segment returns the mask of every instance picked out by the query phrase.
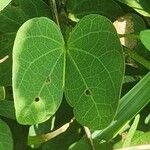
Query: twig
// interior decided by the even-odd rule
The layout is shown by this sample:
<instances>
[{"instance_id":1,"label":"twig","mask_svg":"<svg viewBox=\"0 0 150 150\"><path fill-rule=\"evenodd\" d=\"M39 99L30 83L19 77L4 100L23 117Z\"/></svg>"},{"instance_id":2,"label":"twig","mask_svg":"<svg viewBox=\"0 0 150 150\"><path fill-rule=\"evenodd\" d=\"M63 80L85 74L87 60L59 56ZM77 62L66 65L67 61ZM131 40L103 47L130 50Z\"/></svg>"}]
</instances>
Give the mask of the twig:
<instances>
[{"instance_id":1,"label":"twig","mask_svg":"<svg viewBox=\"0 0 150 150\"><path fill-rule=\"evenodd\" d=\"M28 139L28 145L35 145L46 142L47 141L63 133L68 129L70 125L74 120L75 119L71 119L71 121L67 123L58 129L52 132L51 132L44 134L33 136L29 136Z\"/></svg>"},{"instance_id":2,"label":"twig","mask_svg":"<svg viewBox=\"0 0 150 150\"><path fill-rule=\"evenodd\" d=\"M53 0L48 1L50 2L50 5L53 10L54 16L55 19L58 26L60 27L59 21L59 17L57 7L56 2L57 1Z\"/></svg>"},{"instance_id":3,"label":"twig","mask_svg":"<svg viewBox=\"0 0 150 150\"><path fill-rule=\"evenodd\" d=\"M9 58L9 56L7 54L4 58L0 59L0 63L3 63L5 61L7 61L5 60Z\"/></svg>"},{"instance_id":4,"label":"twig","mask_svg":"<svg viewBox=\"0 0 150 150\"><path fill-rule=\"evenodd\" d=\"M84 126L84 128L86 135L89 140L93 150L95 150L94 144L92 138L91 132L90 132L89 128L88 128Z\"/></svg>"}]
</instances>

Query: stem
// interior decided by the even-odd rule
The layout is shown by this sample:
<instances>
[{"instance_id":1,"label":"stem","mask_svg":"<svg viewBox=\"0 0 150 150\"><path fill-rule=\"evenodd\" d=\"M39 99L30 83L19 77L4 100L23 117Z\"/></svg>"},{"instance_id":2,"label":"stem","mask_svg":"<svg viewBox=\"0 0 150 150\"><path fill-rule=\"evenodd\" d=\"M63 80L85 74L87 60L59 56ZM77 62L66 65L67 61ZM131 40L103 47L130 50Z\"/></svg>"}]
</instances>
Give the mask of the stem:
<instances>
[{"instance_id":1,"label":"stem","mask_svg":"<svg viewBox=\"0 0 150 150\"><path fill-rule=\"evenodd\" d=\"M70 125L74 120L75 119L71 119L71 121L63 125L63 126L56 130L55 131L44 134L33 136L29 136L28 139L28 145L35 145L46 142L49 140L52 140L50 139L54 138L59 135L63 133L68 129Z\"/></svg>"},{"instance_id":2,"label":"stem","mask_svg":"<svg viewBox=\"0 0 150 150\"><path fill-rule=\"evenodd\" d=\"M54 17L58 26L60 27L59 21L59 17L57 8L56 1L55 0L51 0L49 1L50 5L50 6L54 13Z\"/></svg>"},{"instance_id":3,"label":"stem","mask_svg":"<svg viewBox=\"0 0 150 150\"><path fill-rule=\"evenodd\" d=\"M136 39L140 39L139 35L135 34L118 34L120 38L124 37L125 38Z\"/></svg>"},{"instance_id":4,"label":"stem","mask_svg":"<svg viewBox=\"0 0 150 150\"><path fill-rule=\"evenodd\" d=\"M86 135L89 140L92 147L92 150L95 150L94 144L92 138L91 132L90 132L89 128L88 128L84 126L84 128Z\"/></svg>"},{"instance_id":5,"label":"stem","mask_svg":"<svg viewBox=\"0 0 150 150\"><path fill-rule=\"evenodd\" d=\"M0 63L3 63L5 61L7 61L5 60L9 58L9 56L7 54L4 58L0 59Z\"/></svg>"},{"instance_id":6,"label":"stem","mask_svg":"<svg viewBox=\"0 0 150 150\"><path fill-rule=\"evenodd\" d=\"M124 52L137 62L139 63L149 70L150 70L150 61L147 60L141 56L136 52L132 50L128 49L130 48L124 47Z\"/></svg>"}]
</instances>

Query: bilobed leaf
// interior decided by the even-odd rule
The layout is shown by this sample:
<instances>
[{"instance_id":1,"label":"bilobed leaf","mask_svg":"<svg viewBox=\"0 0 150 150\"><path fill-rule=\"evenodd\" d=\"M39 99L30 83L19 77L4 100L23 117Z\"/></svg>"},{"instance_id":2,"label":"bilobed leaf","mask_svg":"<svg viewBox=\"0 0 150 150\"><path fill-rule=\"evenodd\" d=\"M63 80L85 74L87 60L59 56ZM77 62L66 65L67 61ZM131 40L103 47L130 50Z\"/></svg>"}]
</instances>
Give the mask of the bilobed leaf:
<instances>
[{"instance_id":1,"label":"bilobed leaf","mask_svg":"<svg viewBox=\"0 0 150 150\"><path fill-rule=\"evenodd\" d=\"M18 121L23 124L34 124L42 122L49 118L55 113L59 106L61 102L63 90L63 72L64 50L64 43L63 38L59 29L57 25L52 21L48 19L43 17L44 18L38 18L32 19L26 22L19 30L16 37L13 50L13 87L15 103L16 115Z\"/></svg>"},{"instance_id":2,"label":"bilobed leaf","mask_svg":"<svg viewBox=\"0 0 150 150\"><path fill-rule=\"evenodd\" d=\"M150 1L148 0L116 0L122 3L126 4L131 7L136 11L142 15L145 16L150 17L150 6L149 8L150 4Z\"/></svg>"},{"instance_id":3,"label":"bilobed leaf","mask_svg":"<svg viewBox=\"0 0 150 150\"><path fill-rule=\"evenodd\" d=\"M4 9L11 1L12 0L0 0L0 11Z\"/></svg>"},{"instance_id":4,"label":"bilobed leaf","mask_svg":"<svg viewBox=\"0 0 150 150\"><path fill-rule=\"evenodd\" d=\"M106 127L113 119L117 109L124 69L124 65L122 49L119 39L115 30L111 22L107 19L99 15L90 15L83 18L77 25L71 33L65 48L65 44L61 33L57 25L51 20L44 18L37 18L27 21L19 30L16 37L13 53L13 86L15 105L17 120L23 124L33 124L42 122L46 120L55 113L62 99L63 87L67 100L72 107L74 107L74 113L76 118L80 123L93 129L100 129Z\"/></svg>"},{"instance_id":5,"label":"bilobed leaf","mask_svg":"<svg viewBox=\"0 0 150 150\"><path fill-rule=\"evenodd\" d=\"M74 15L76 17L80 19L86 15L93 14L98 14L103 15L109 18L110 19L114 20L117 17L123 13L122 9L121 8L115 1L111 0L108 1L110 2L108 2L105 0L80 0L82 1L74 0L68 0L67 3L67 9L68 13L70 13Z\"/></svg>"},{"instance_id":6,"label":"bilobed leaf","mask_svg":"<svg viewBox=\"0 0 150 150\"><path fill-rule=\"evenodd\" d=\"M148 50L150 50L150 30L144 30L140 32L140 37L141 41Z\"/></svg>"},{"instance_id":7,"label":"bilobed leaf","mask_svg":"<svg viewBox=\"0 0 150 150\"><path fill-rule=\"evenodd\" d=\"M65 94L70 105L74 107L74 113L76 118L80 123L93 129L98 129L105 128L113 119L117 109L120 92L121 85L124 71L124 65L122 49L119 39L115 30L111 22L106 18L102 16L98 15L88 15L83 18L76 26L70 35L67 46L68 47L67 52L66 78L65 90Z\"/></svg>"},{"instance_id":8,"label":"bilobed leaf","mask_svg":"<svg viewBox=\"0 0 150 150\"><path fill-rule=\"evenodd\" d=\"M5 86L11 85L12 75L11 77L12 71L12 54L13 44L16 34L17 31L22 24L29 19L35 17L45 16L50 17L49 7L42 1L40 0L18 0L17 7L13 7L9 5L3 10L0 13L0 59L5 58L3 57L8 56L8 58L5 62L1 63L0 68L0 85Z\"/></svg>"},{"instance_id":9,"label":"bilobed leaf","mask_svg":"<svg viewBox=\"0 0 150 150\"><path fill-rule=\"evenodd\" d=\"M11 132L8 126L5 122L0 119L0 149L3 150L13 150L13 141L12 137Z\"/></svg>"}]
</instances>

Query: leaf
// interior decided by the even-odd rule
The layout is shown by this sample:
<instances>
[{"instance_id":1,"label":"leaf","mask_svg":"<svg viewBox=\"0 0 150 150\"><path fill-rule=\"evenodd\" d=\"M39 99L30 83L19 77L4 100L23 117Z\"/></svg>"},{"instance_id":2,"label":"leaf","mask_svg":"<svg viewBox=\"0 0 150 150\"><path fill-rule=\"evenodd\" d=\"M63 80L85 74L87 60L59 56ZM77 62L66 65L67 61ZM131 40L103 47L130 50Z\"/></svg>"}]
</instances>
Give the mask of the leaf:
<instances>
[{"instance_id":1,"label":"leaf","mask_svg":"<svg viewBox=\"0 0 150 150\"><path fill-rule=\"evenodd\" d=\"M131 75L133 76L129 75L125 75L127 76L124 76L124 80L123 83L137 82L138 81L144 77L140 75Z\"/></svg>"},{"instance_id":2,"label":"leaf","mask_svg":"<svg viewBox=\"0 0 150 150\"><path fill-rule=\"evenodd\" d=\"M149 8L150 4L150 1L148 0L117 0L120 2L126 4L131 7L136 11L142 15L145 16L150 17L150 6Z\"/></svg>"},{"instance_id":3,"label":"leaf","mask_svg":"<svg viewBox=\"0 0 150 150\"><path fill-rule=\"evenodd\" d=\"M131 144L131 142L135 133L140 119L140 115L138 114L135 118L133 123L130 129L129 130L129 131L123 144L123 147L129 147Z\"/></svg>"},{"instance_id":4,"label":"leaf","mask_svg":"<svg viewBox=\"0 0 150 150\"><path fill-rule=\"evenodd\" d=\"M69 147L69 150L93 150L92 146L91 147L90 143L86 137L82 138L80 140L73 144ZM94 150L102 150L100 149L105 150L112 150L113 148L111 143L105 143L107 142L100 143L96 140L93 140L93 144L95 149Z\"/></svg>"},{"instance_id":5,"label":"leaf","mask_svg":"<svg viewBox=\"0 0 150 150\"><path fill-rule=\"evenodd\" d=\"M15 116L15 112L14 105L13 101L7 100L2 100L4 101L0 101L0 116L1 116L15 120L16 119Z\"/></svg>"},{"instance_id":6,"label":"leaf","mask_svg":"<svg viewBox=\"0 0 150 150\"><path fill-rule=\"evenodd\" d=\"M0 87L0 100L4 100L5 98L5 88L4 87Z\"/></svg>"},{"instance_id":7,"label":"leaf","mask_svg":"<svg viewBox=\"0 0 150 150\"><path fill-rule=\"evenodd\" d=\"M150 145L148 145L150 142L150 132L145 132L137 130L136 130L131 142L130 146L133 146L131 147L130 148L130 150L134 150L132 149L138 150L136 149L143 150L148 150L150 146ZM115 142L114 149L118 149L122 147L123 142L121 141L120 141L116 143ZM138 146L136 147L132 147L134 146ZM141 144L141 149L140 147ZM143 149L142 147L143 144ZM145 147L144 145L145 143ZM146 146L147 144L147 148ZM139 146L139 148L137 147Z\"/></svg>"},{"instance_id":8,"label":"leaf","mask_svg":"<svg viewBox=\"0 0 150 150\"><path fill-rule=\"evenodd\" d=\"M11 1L12 0L0 0L0 11L4 9Z\"/></svg>"},{"instance_id":9,"label":"leaf","mask_svg":"<svg viewBox=\"0 0 150 150\"><path fill-rule=\"evenodd\" d=\"M142 108L148 104L150 100L150 93L149 95L150 87L150 73L148 73L145 77L136 84L127 94L122 97L119 104L118 111L115 117L113 122L106 128L104 130L96 131L92 134L92 137L93 139L98 138L100 141L104 139L105 140L107 141L113 138L127 122L133 118L136 114L142 110Z\"/></svg>"},{"instance_id":10,"label":"leaf","mask_svg":"<svg viewBox=\"0 0 150 150\"><path fill-rule=\"evenodd\" d=\"M76 122L72 122L74 123L71 123L68 129L63 133L62 133L59 135L53 138L45 143L44 142L41 149L44 150L68 150L70 145L76 141L77 141L81 138L82 134L81 126Z\"/></svg>"},{"instance_id":11,"label":"leaf","mask_svg":"<svg viewBox=\"0 0 150 150\"><path fill-rule=\"evenodd\" d=\"M141 41L148 50L150 50L150 30L144 30L140 32L140 37Z\"/></svg>"},{"instance_id":12,"label":"leaf","mask_svg":"<svg viewBox=\"0 0 150 150\"><path fill-rule=\"evenodd\" d=\"M76 17L80 19L86 15L93 14L98 14L103 15L109 18L110 19L114 20L116 17L120 16L123 12L121 8L117 3L112 0L109 0L109 2L107 2L104 0L80 0L82 1L74 0L68 0L67 3L67 9L68 13L72 14Z\"/></svg>"},{"instance_id":13,"label":"leaf","mask_svg":"<svg viewBox=\"0 0 150 150\"><path fill-rule=\"evenodd\" d=\"M11 85L12 79L11 75L12 73L12 54L13 44L16 34L17 31L22 24L27 20L33 17L40 16L44 16L51 17L50 15L49 8L43 1L39 0L37 4L37 0L25 0L27 1L22 0L18 0L17 7L7 6L4 10L0 12L0 59L5 58L3 57L8 56L8 60L7 58L6 61L0 64L0 85L5 86Z\"/></svg>"},{"instance_id":14,"label":"leaf","mask_svg":"<svg viewBox=\"0 0 150 150\"><path fill-rule=\"evenodd\" d=\"M150 142L150 132L148 132L136 131L132 140L131 145L137 145L142 144L140 145L145 144L149 144Z\"/></svg>"},{"instance_id":15,"label":"leaf","mask_svg":"<svg viewBox=\"0 0 150 150\"><path fill-rule=\"evenodd\" d=\"M13 86L15 105L17 120L23 124L34 124L43 122L53 115L59 107L64 89L67 100L74 109L74 113L76 118L81 124L94 129L104 128L113 120L117 107L120 94L120 90L124 71L124 64L122 50L117 34L111 22L104 17L97 15L90 15L85 17L79 22L70 35L66 48L62 35L57 25L51 20L44 18L37 18L27 21L18 31L15 42L13 52ZM94 122L98 119L97 123Z\"/></svg>"},{"instance_id":16,"label":"leaf","mask_svg":"<svg viewBox=\"0 0 150 150\"><path fill-rule=\"evenodd\" d=\"M13 150L13 141L12 137L11 132L8 126L5 122L0 119L0 149L3 150Z\"/></svg>"},{"instance_id":17,"label":"leaf","mask_svg":"<svg viewBox=\"0 0 150 150\"><path fill-rule=\"evenodd\" d=\"M77 120L83 125L93 129L101 129L106 127L113 119L117 109L120 92L121 85L124 71L124 61L122 52L122 48L118 37L116 32L111 22L106 18L102 16L98 15L88 15L83 18L76 26L70 35L68 42L66 73L65 94L70 105L74 107L74 114Z\"/></svg>"},{"instance_id":18,"label":"leaf","mask_svg":"<svg viewBox=\"0 0 150 150\"><path fill-rule=\"evenodd\" d=\"M42 17L38 18L32 19L26 22L19 30L16 37L13 50L13 88L15 104L16 114L17 119L19 123L26 124L35 124L43 122L50 118L54 114L58 108L61 102L63 90L63 80L64 42L60 30L56 24L52 21L46 18Z\"/></svg>"}]
</instances>

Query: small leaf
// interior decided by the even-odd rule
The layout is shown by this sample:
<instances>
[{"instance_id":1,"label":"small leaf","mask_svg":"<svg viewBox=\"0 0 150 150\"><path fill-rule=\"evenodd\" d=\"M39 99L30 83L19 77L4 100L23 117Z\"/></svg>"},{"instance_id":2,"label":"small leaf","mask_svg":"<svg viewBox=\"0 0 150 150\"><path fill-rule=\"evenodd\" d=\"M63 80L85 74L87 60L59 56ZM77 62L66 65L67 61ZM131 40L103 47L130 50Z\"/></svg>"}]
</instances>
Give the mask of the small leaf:
<instances>
[{"instance_id":1,"label":"small leaf","mask_svg":"<svg viewBox=\"0 0 150 150\"><path fill-rule=\"evenodd\" d=\"M138 114L135 118L133 123L130 129L129 130L127 136L126 134L126 138L123 144L123 147L129 147L131 144L131 142L135 133L140 119L140 115Z\"/></svg>"},{"instance_id":2,"label":"small leaf","mask_svg":"<svg viewBox=\"0 0 150 150\"><path fill-rule=\"evenodd\" d=\"M116 112L117 107L120 94L120 90L122 82L124 70L124 61L123 57L122 48L119 39L112 23L106 18L102 16L98 15L88 15L81 19L81 20L76 26L70 35L68 42L67 59L66 71L66 75L65 94L70 105L74 107L74 113L77 120L83 125L93 129L98 129L105 128L113 119Z\"/></svg>"},{"instance_id":3,"label":"small leaf","mask_svg":"<svg viewBox=\"0 0 150 150\"><path fill-rule=\"evenodd\" d=\"M5 98L5 88L4 87L0 87L0 100L4 100Z\"/></svg>"},{"instance_id":4,"label":"small leaf","mask_svg":"<svg viewBox=\"0 0 150 150\"><path fill-rule=\"evenodd\" d=\"M11 1L12 0L0 0L0 11L4 9Z\"/></svg>"},{"instance_id":5,"label":"small leaf","mask_svg":"<svg viewBox=\"0 0 150 150\"><path fill-rule=\"evenodd\" d=\"M150 30L144 30L140 32L140 37L141 41L148 50L150 50Z\"/></svg>"},{"instance_id":6,"label":"small leaf","mask_svg":"<svg viewBox=\"0 0 150 150\"><path fill-rule=\"evenodd\" d=\"M8 126L5 122L0 119L0 149L3 150L13 150L13 141L12 137L11 132Z\"/></svg>"},{"instance_id":7,"label":"small leaf","mask_svg":"<svg viewBox=\"0 0 150 150\"><path fill-rule=\"evenodd\" d=\"M150 6L149 8L150 4L150 1L148 0L117 0L120 2L126 4L131 7L136 11L142 15L145 16L150 17Z\"/></svg>"},{"instance_id":8,"label":"small leaf","mask_svg":"<svg viewBox=\"0 0 150 150\"><path fill-rule=\"evenodd\" d=\"M1 116L15 120L16 118L15 117L15 113L14 102L9 100L2 100L4 101L0 101L0 116Z\"/></svg>"},{"instance_id":9,"label":"small leaf","mask_svg":"<svg viewBox=\"0 0 150 150\"><path fill-rule=\"evenodd\" d=\"M35 18L28 21L22 25L17 34L14 45L13 52L13 87L15 103L16 115L18 122L25 124L36 124L45 121L53 115L56 111L61 103L63 90L63 73L64 51L64 43L62 35L57 25L52 21L46 18L42 17L40 18ZM48 77L51 83L47 84L47 79Z\"/></svg>"},{"instance_id":10,"label":"small leaf","mask_svg":"<svg viewBox=\"0 0 150 150\"><path fill-rule=\"evenodd\" d=\"M120 16L123 12L121 8L117 3L112 0L109 0L108 4L105 0L84 0L80 1L76 0L68 0L67 3L67 7L68 13L70 13L74 15L76 17L80 19L86 15L92 14L95 13L93 14L98 14L103 15L109 18L110 19L114 20L116 17Z\"/></svg>"}]
</instances>

